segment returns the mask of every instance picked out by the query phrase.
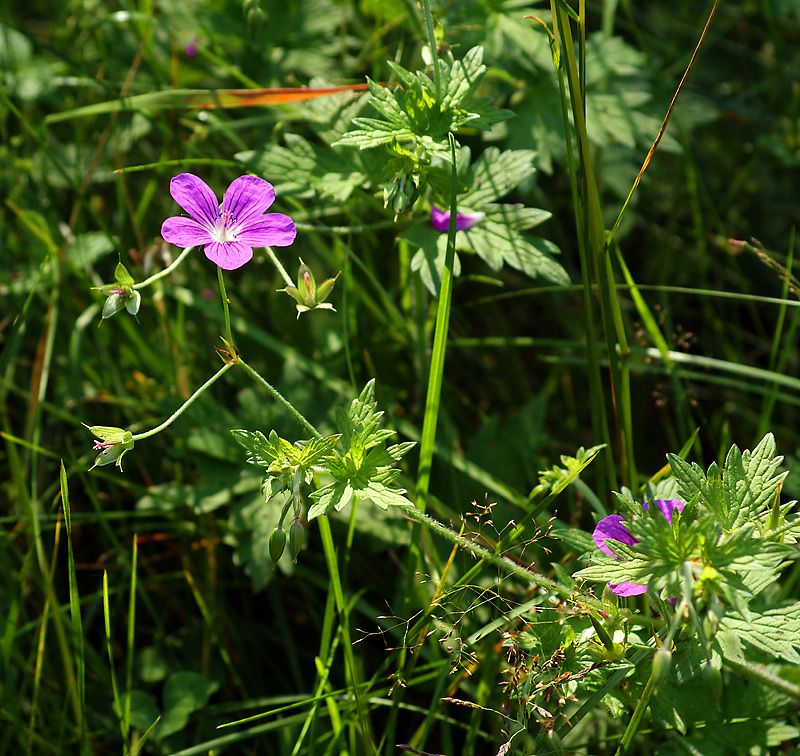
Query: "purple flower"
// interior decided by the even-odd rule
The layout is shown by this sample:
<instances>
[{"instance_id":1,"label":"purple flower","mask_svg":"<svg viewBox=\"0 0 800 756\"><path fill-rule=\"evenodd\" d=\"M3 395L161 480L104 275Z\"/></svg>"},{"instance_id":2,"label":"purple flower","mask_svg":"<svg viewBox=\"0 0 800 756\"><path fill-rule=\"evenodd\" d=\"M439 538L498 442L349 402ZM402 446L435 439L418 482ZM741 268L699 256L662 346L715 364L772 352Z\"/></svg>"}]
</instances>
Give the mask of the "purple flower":
<instances>
[{"instance_id":1,"label":"purple flower","mask_svg":"<svg viewBox=\"0 0 800 756\"><path fill-rule=\"evenodd\" d=\"M194 174L184 173L172 178L169 190L173 198L191 217L171 217L163 222L161 234L165 241L180 247L205 246L205 255L222 269L233 270L245 265L253 256L252 247L279 246L290 246L296 237L295 223L286 215L277 213L263 214L274 203L275 195L272 185L259 177L243 176L234 180L227 189L221 207L210 188Z\"/></svg>"},{"instance_id":2,"label":"purple flower","mask_svg":"<svg viewBox=\"0 0 800 756\"><path fill-rule=\"evenodd\" d=\"M187 57L192 58L196 57L197 48L197 44L200 42L199 37L195 36L184 46L184 51Z\"/></svg>"},{"instance_id":3,"label":"purple flower","mask_svg":"<svg viewBox=\"0 0 800 756\"><path fill-rule=\"evenodd\" d=\"M447 231L449 226L451 211L443 211L431 204L431 225L436 229L440 231ZM478 223L484 218L485 213L478 212L476 213L457 213L456 218L456 230L466 230Z\"/></svg>"},{"instance_id":4,"label":"purple flower","mask_svg":"<svg viewBox=\"0 0 800 756\"><path fill-rule=\"evenodd\" d=\"M606 543L606 539L611 539L632 546L639 543L624 525L625 519L622 515L609 515L598 522L593 533L593 539L600 550L609 555L619 558ZM647 586L626 581L617 585L609 583L609 587L616 594L624 597L644 594L647 590ZM685 503L679 500L671 499L655 501L664 517L671 523L673 512L676 508L679 512L685 507ZM649 505L645 502L642 506L647 509Z\"/></svg>"}]
</instances>

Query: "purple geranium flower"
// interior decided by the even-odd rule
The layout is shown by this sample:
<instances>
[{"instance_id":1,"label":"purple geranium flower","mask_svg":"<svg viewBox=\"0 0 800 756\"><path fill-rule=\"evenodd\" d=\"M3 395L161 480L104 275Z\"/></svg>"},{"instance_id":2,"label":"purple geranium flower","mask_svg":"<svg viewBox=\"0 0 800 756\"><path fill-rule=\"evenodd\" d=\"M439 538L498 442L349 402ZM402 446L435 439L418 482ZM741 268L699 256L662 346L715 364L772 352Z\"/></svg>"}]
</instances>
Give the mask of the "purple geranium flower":
<instances>
[{"instance_id":1,"label":"purple geranium flower","mask_svg":"<svg viewBox=\"0 0 800 756\"><path fill-rule=\"evenodd\" d=\"M274 203L275 195L272 185L259 177L243 176L234 180L227 189L221 207L210 187L194 174L184 173L172 178L169 190L173 198L191 217L171 217L163 222L161 234L165 241L180 247L205 246L205 255L222 269L233 270L245 265L253 256L252 247L279 246L290 246L296 237L296 227L289 216L277 213L263 214Z\"/></svg>"},{"instance_id":2,"label":"purple geranium flower","mask_svg":"<svg viewBox=\"0 0 800 756\"><path fill-rule=\"evenodd\" d=\"M448 231L451 212L441 210L431 204L431 225L436 229L440 231ZM478 223L484 218L485 213L478 212L476 213L457 213L456 218L456 230L466 230Z\"/></svg>"},{"instance_id":3,"label":"purple geranium flower","mask_svg":"<svg viewBox=\"0 0 800 756\"><path fill-rule=\"evenodd\" d=\"M593 539L600 550L609 555L619 558L606 543L606 539L611 539L632 546L639 543L624 525L625 519L622 515L609 515L598 522L593 533ZM616 594L624 597L644 594L647 590L647 586L626 581L617 585L609 583L609 587ZM664 517L671 523L673 512L676 508L679 512L685 507L685 503L679 500L671 499L655 501ZM645 502L642 506L647 509L649 505Z\"/></svg>"}]
</instances>

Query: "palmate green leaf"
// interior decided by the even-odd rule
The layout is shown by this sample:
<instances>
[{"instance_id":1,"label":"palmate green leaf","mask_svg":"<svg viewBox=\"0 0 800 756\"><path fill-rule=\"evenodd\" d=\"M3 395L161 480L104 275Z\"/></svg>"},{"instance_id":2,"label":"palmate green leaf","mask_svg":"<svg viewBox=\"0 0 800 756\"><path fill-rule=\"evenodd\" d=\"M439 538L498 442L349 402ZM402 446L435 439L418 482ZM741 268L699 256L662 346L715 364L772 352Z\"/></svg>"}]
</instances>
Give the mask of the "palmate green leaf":
<instances>
[{"instance_id":1,"label":"palmate green leaf","mask_svg":"<svg viewBox=\"0 0 800 756\"><path fill-rule=\"evenodd\" d=\"M515 230L503 224L484 219L481 223L463 232L465 242L458 247L473 249L493 270L499 270L504 263L534 278L541 276L557 284L567 286L570 282L569 275L561 265L551 258L559 251L557 246L548 240L533 236L522 236Z\"/></svg>"},{"instance_id":2,"label":"palmate green leaf","mask_svg":"<svg viewBox=\"0 0 800 756\"><path fill-rule=\"evenodd\" d=\"M456 248L475 252L494 270L499 270L506 264L521 271L534 278L542 276L558 284L568 285L570 280L566 270L550 256L559 251L555 244L539 237L519 234L512 224L515 220L520 226L540 222L550 215L545 211L513 205L509 206L488 206L487 216L478 224L469 229L458 231L456 235ZM400 237L420 248L411 260L411 270L419 271L422 281L433 295L438 297L446 250L447 236L422 220L408 228ZM454 259L453 276L461 275L461 263L457 254ZM506 216L512 223L503 222Z\"/></svg>"},{"instance_id":3,"label":"palmate green leaf","mask_svg":"<svg viewBox=\"0 0 800 756\"><path fill-rule=\"evenodd\" d=\"M641 106L650 100L652 96L647 92L624 91L612 93L597 93L587 97L586 112L586 126L588 135L591 141L602 146L618 143L632 149L636 147L638 134L631 116L632 110ZM652 133L657 135L659 126L657 121L652 124L654 128Z\"/></svg>"},{"instance_id":4,"label":"palmate green leaf","mask_svg":"<svg viewBox=\"0 0 800 756\"><path fill-rule=\"evenodd\" d=\"M461 200L465 205L479 207L506 195L524 180L531 177L535 171L533 164L536 153L531 150L506 150L501 152L498 148L493 146L486 149L468 170L466 180L470 188Z\"/></svg>"},{"instance_id":5,"label":"palmate green leaf","mask_svg":"<svg viewBox=\"0 0 800 756\"><path fill-rule=\"evenodd\" d=\"M765 436L752 452L747 450L740 454L738 447L733 446L726 459L723 475L723 484L730 509L729 520L733 530L746 522L763 522L772 502L778 494L780 484L789 472L777 473L784 457L776 455L776 447L774 436L770 433Z\"/></svg>"},{"instance_id":6,"label":"palmate green leaf","mask_svg":"<svg viewBox=\"0 0 800 756\"><path fill-rule=\"evenodd\" d=\"M438 297L440 291L445 262L447 243L447 235L431 227L429 223L419 223L409 229L400 237L407 240L417 239L419 248L412 258L410 265L412 271L418 271L423 283L433 296ZM461 262L459 256L455 253L453 263L453 276L458 277L461 272Z\"/></svg>"},{"instance_id":7,"label":"palmate green leaf","mask_svg":"<svg viewBox=\"0 0 800 756\"><path fill-rule=\"evenodd\" d=\"M409 500L404 496L405 489L391 488L377 481L366 481L361 485L353 485L351 480L330 484L313 493L312 497L317 501L309 508L308 519L310 520L334 510L340 511L353 501L372 502L384 511L391 505L410 504Z\"/></svg>"},{"instance_id":8,"label":"palmate green leaf","mask_svg":"<svg viewBox=\"0 0 800 756\"><path fill-rule=\"evenodd\" d=\"M553 215L548 211L538 208L526 207L520 204L484 204L480 209L485 215L485 220L499 223L519 231L525 230L536 226L549 219Z\"/></svg>"},{"instance_id":9,"label":"palmate green leaf","mask_svg":"<svg viewBox=\"0 0 800 756\"><path fill-rule=\"evenodd\" d=\"M367 77L370 93L372 97L370 104L384 116L389 122L401 127L411 127L411 123L409 118L403 107L404 104L402 90L394 90L376 83Z\"/></svg>"},{"instance_id":10,"label":"palmate green leaf","mask_svg":"<svg viewBox=\"0 0 800 756\"><path fill-rule=\"evenodd\" d=\"M800 730L784 722L790 698L752 680L736 675L729 675L727 679L721 708L710 699L708 687L701 677L675 687L667 683L650 702L654 717L660 718L687 734L679 739L674 738L659 745L658 756L685 756L689 753L699 756L738 756L746 754L766 755L782 744L796 742ZM679 716L680 724L669 715L669 707L674 707ZM767 667L771 675L777 673L777 665L773 665L771 670ZM666 695L665 707L661 702L662 694Z\"/></svg>"},{"instance_id":11,"label":"palmate green leaf","mask_svg":"<svg viewBox=\"0 0 800 756\"><path fill-rule=\"evenodd\" d=\"M636 551L648 556L656 562L670 565L672 570L678 570L683 562L700 559L700 547L707 535L709 522L705 523L689 519L687 509L682 513L674 512L671 524L658 510L652 515L640 508L641 514L626 518L626 527L637 542Z\"/></svg>"},{"instance_id":12,"label":"palmate green leaf","mask_svg":"<svg viewBox=\"0 0 800 756\"><path fill-rule=\"evenodd\" d=\"M277 194L305 198L318 197L323 200L345 202L355 190L368 180L357 160L358 153L344 150L337 150L314 144L297 134L285 134L286 147L275 145L266 150L240 152L235 157L260 175L269 176Z\"/></svg>"},{"instance_id":13,"label":"palmate green leaf","mask_svg":"<svg viewBox=\"0 0 800 756\"><path fill-rule=\"evenodd\" d=\"M442 109L449 109L464 108L466 102L477 88L486 71L486 66L482 64L483 56L483 50L482 46L476 46L467 51L462 60L455 60L451 52L446 53L448 66L443 67L442 78L442 84L446 91L442 99Z\"/></svg>"},{"instance_id":14,"label":"palmate green leaf","mask_svg":"<svg viewBox=\"0 0 800 756\"><path fill-rule=\"evenodd\" d=\"M328 454L337 444L342 435L336 434L331 436L308 441L302 449L299 456L299 461L302 466L307 467L319 464L324 456Z\"/></svg>"},{"instance_id":15,"label":"palmate green leaf","mask_svg":"<svg viewBox=\"0 0 800 756\"><path fill-rule=\"evenodd\" d=\"M395 444L385 448L384 443L395 431L380 429L380 422L383 412L376 409L374 397L375 384L374 379L367 383L359 396L353 400L347 410L337 408L337 420L345 450L343 454L334 454L326 457L327 470L334 481L312 493L311 497L315 502L309 509L308 518L312 519L333 510L339 511L354 500L370 500L383 509L393 504L409 503L404 494L405 490L391 486L400 472L393 467L414 445L413 441Z\"/></svg>"},{"instance_id":16,"label":"palmate green leaf","mask_svg":"<svg viewBox=\"0 0 800 756\"><path fill-rule=\"evenodd\" d=\"M698 500L702 507L713 514L726 532L736 529L748 522L754 522L764 526L770 506L778 493L780 484L787 474L778 472L783 457L777 455L773 434L767 434L752 452L748 450L742 453L736 445L732 446L726 458L722 473L716 463L712 463L705 474L697 464L690 464L673 455L668 455L669 462L678 483L679 494L684 501Z\"/></svg>"},{"instance_id":17,"label":"palmate green leaf","mask_svg":"<svg viewBox=\"0 0 800 756\"><path fill-rule=\"evenodd\" d=\"M358 398L354 399L346 412L341 407L337 407L336 414L336 421L347 450L351 447L353 437L356 435L366 450L383 442L394 435L394 431L380 428L380 420L384 413L376 409L377 404L374 398L375 379L371 379L365 386Z\"/></svg>"},{"instance_id":18,"label":"palmate green leaf","mask_svg":"<svg viewBox=\"0 0 800 756\"><path fill-rule=\"evenodd\" d=\"M627 581L640 584L647 584L650 577L653 573L654 564L652 559L632 549L626 545L610 539L607 542L612 550L621 557L620 560L597 550L593 555L593 564L574 573L572 577L597 582L617 584Z\"/></svg>"},{"instance_id":19,"label":"palmate green leaf","mask_svg":"<svg viewBox=\"0 0 800 756\"><path fill-rule=\"evenodd\" d=\"M721 629L734 633L739 640L774 659L781 659L800 665L800 601L793 604L779 607L750 607L750 616L746 618L734 612L728 612L721 622Z\"/></svg>"},{"instance_id":20,"label":"palmate green leaf","mask_svg":"<svg viewBox=\"0 0 800 756\"><path fill-rule=\"evenodd\" d=\"M272 470L279 468L298 468L307 478L311 473L311 467L322 463L323 459L336 445L340 438L339 434L323 438L293 443L279 437L275 431L271 431L268 439L259 431L251 431L236 429L230 431L237 442L249 451L247 462Z\"/></svg>"},{"instance_id":21,"label":"palmate green leaf","mask_svg":"<svg viewBox=\"0 0 800 756\"><path fill-rule=\"evenodd\" d=\"M359 117L353 119L353 123L361 128L347 132L331 146L354 146L360 149L368 149L396 141L400 143L410 141L416 136L409 126L404 125L399 127L391 122L383 121L373 118Z\"/></svg>"},{"instance_id":22,"label":"palmate green leaf","mask_svg":"<svg viewBox=\"0 0 800 756\"><path fill-rule=\"evenodd\" d=\"M277 435L272 430L269 441L260 431L250 431L242 429L232 429L231 433L236 441L249 452L246 462L266 468L283 456Z\"/></svg>"}]
</instances>

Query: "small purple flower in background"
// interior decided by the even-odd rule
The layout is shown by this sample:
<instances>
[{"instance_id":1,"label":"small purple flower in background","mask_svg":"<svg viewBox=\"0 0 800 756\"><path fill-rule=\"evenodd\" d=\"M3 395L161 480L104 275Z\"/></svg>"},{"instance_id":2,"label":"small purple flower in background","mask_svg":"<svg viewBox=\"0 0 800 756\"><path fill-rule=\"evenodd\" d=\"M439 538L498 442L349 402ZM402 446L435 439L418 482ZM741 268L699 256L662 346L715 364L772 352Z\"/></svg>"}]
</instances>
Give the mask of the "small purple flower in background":
<instances>
[{"instance_id":1,"label":"small purple flower in background","mask_svg":"<svg viewBox=\"0 0 800 756\"><path fill-rule=\"evenodd\" d=\"M163 222L161 233L164 240L179 247L205 246L205 255L223 270L235 270L253 258L252 247L287 246L292 244L296 236L296 227L289 216L278 213L263 214L274 203L275 195L272 185L259 177L243 176L234 180L227 189L221 207L210 187L194 174L184 173L172 178L170 185L171 197L192 217L171 217Z\"/></svg>"},{"instance_id":2,"label":"small purple flower in background","mask_svg":"<svg viewBox=\"0 0 800 756\"><path fill-rule=\"evenodd\" d=\"M600 550L609 555L619 558L606 543L606 539L611 539L632 546L639 543L624 525L625 519L622 515L609 515L598 522L593 533L593 539ZM626 581L617 585L609 583L609 587L615 594L625 597L643 594L647 591L647 586ZM686 504L679 500L671 499L655 501L664 517L671 523L674 510L682 511ZM649 504L645 502L641 505L647 510Z\"/></svg>"},{"instance_id":3,"label":"small purple flower in background","mask_svg":"<svg viewBox=\"0 0 800 756\"><path fill-rule=\"evenodd\" d=\"M187 43L184 47L184 51L186 56L190 58L195 58L197 50L197 44L200 42L199 37L194 36L191 41Z\"/></svg>"},{"instance_id":4,"label":"small purple flower in background","mask_svg":"<svg viewBox=\"0 0 800 756\"><path fill-rule=\"evenodd\" d=\"M448 231L451 212L441 210L431 204L431 225L436 229L440 231ZM485 213L481 212L475 213L457 213L456 218L456 230L466 230L478 223L484 218Z\"/></svg>"}]
</instances>

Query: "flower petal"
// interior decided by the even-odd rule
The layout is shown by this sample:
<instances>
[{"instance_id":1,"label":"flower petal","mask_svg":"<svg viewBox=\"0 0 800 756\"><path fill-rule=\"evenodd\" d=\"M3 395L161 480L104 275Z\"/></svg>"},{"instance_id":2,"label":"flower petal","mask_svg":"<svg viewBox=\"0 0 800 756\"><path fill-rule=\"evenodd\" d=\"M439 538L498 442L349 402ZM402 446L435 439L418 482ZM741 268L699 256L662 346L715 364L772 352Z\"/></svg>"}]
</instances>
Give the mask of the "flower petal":
<instances>
[{"instance_id":1,"label":"flower petal","mask_svg":"<svg viewBox=\"0 0 800 756\"><path fill-rule=\"evenodd\" d=\"M676 508L680 513L684 508L686 506L684 502L674 499L668 500L655 500L655 501L664 517L671 523L672 521L672 514Z\"/></svg>"},{"instance_id":2,"label":"flower petal","mask_svg":"<svg viewBox=\"0 0 800 756\"><path fill-rule=\"evenodd\" d=\"M251 247L238 241L234 242L213 242L205 247L205 256L221 268L225 270L234 270L244 265L252 259L253 255L253 251Z\"/></svg>"},{"instance_id":3,"label":"flower petal","mask_svg":"<svg viewBox=\"0 0 800 756\"><path fill-rule=\"evenodd\" d=\"M647 592L647 586L632 583L628 581L622 582L624 583L614 585L610 583L608 584L611 589L616 595L624 597L639 595L643 594Z\"/></svg>"},{"instance_id":4,"label":"flower petal","mask_svg":"<svg viewBox=\"0 0 800 756\"><path fill-rule=\"evenodd\" d=\"M170 193L175 201L196 220L210 229L215 226L219 213L219 205L216 197L210 188L198 177L189 173L183 173L173 178L170 183Z\"/></svg>"},{"instance_id":5,"label":"flower petal","mask_svg":"<svg viewBox=\"0 0 800 756\"><path fill-rule=\"evenodd\" d=\"M466 230L480 222L485 217L485 213L481 212L477 212L473 213L457 213L456 222L456 226L457 230Z\"/></svg>"},{"instance_id":6,"label":"flower petal","mask_svg":"<svg viewBox=\"0 0 800 756\"><path fill-rule=\"evenodd\" d=\"M230 211L239 227L249 220L261 215L271 206L275 198L274 190L271 184L260 178L253 176L242 176L233 181L226 190L222 205L222 212Z\"/></svg>"},{"instance_id":7,"label":"flower petal","mask_svg":"<svg viewBox=\"0 0 800 756\"><path fill-rule=\"evenodd\" d=\"M606 539L612 539L630 545L634 545L638 542L631 534L626 527L622 524L625 520L621 515L609 515L598 522L593 533L593 539L600 550L609 555L614 556L618 556L606 544Z\"/></svg>"},{"instance_id":8,"label":"flower petal","mask_svg":"<svg viewBox=\"0 0 800 756\"><path fill-rule=\"evenodd\" d=\"M194 219L176 216L166 219L162 225L161 236L167 242L183 248L208 244L214 240L206 226Z\"/></svg>"},{"instance_id":9,"label":"flower petal","mask_svg":"<svg viewBox=\"0 0 800 756\"><path fill-rule=\"evenodd\" d=\"M295 239L297 231L294 223L289 216L278 213L270 213L253 218L250 222L241 227L237 235L237 241L256 247L273 246L283 247L291 245Z\"/></svg>"},{"instance_id":10,"label":"flower petal","mask_svg":"<svg viewBox=\"0 0 800 756\"><path fill-rule=\"evenodd\" d=\"M478 223L485 217L485 213L481 212L470 213L469 211L464 213L457 213L456 218L456 230L465 230L470 228ZM442 231L448 231L451 211L442 211L431 204L431 225L436 229Z\"/></svg>"},{"instance_id":11,"label":"flower petal","mask_svg":"<svg viewBox=\"0 0 800 756\"><path fill-rule=\"evenodd\" d=\"M447 231L449 223L450 213L449 211L443 211L432 205L430 206L431 212L431 224L436 230L443 231Z\"/></svg>"}]
</instances>

